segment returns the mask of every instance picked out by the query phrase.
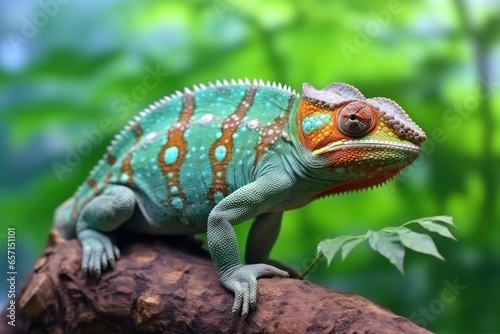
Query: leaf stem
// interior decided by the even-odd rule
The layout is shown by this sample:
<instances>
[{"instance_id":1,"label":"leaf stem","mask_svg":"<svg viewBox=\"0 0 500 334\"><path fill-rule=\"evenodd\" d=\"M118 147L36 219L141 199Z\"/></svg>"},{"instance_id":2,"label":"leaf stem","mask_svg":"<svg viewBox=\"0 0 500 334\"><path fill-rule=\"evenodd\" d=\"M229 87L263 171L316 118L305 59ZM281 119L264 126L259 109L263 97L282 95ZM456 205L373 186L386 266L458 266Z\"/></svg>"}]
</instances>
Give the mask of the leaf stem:
<instances>
[{"instance_id":1,"label":"leaf stem","mask_svg":"<svg viewBox=\"0 0 500 334\"><path fill-rule=\"evenodd\" d=\"M321 259L323 257L323 253L321 250L317 255L316 257L306 269L303 274L298 278L300 279L304 279L304 278Z\"/></svg>"}]
</instances>

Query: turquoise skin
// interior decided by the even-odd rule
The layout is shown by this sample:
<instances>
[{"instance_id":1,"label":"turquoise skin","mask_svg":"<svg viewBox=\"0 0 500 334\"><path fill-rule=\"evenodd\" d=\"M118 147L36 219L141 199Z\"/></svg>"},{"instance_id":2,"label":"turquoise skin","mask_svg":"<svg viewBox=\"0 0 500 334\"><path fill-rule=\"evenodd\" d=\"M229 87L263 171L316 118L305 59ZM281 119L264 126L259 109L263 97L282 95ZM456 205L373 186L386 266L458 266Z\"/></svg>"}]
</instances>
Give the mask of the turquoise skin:
<instances>
[{"instance_id":1,"label":"turquoise skin","mask_svg":"<svg viewBox=\"0 0 500 334\"><path fill-rule=\"evenodd\" d=\"M208 247L222 284L236 295L232 311L245 317L256 305L258 278L268 276L288 277L292 270L267 258L278 235L283 211L299 207L328 194L369 187L385 182L414 160L420 152L420 144L426 137L397 104L387 99L366 99L353 86L336 83L319 91L304 83L304 98L285 86L242 80L197 87L160 100L142 112L117 135L104 156L72 198L61 205L55 213L55 226L64 238L77 237L82 245L82 270L97 277L121 256L110 235L119 227L144 233L159 234L194 234L207 231ZM247 266L240 263L237 239L232 226L256 217L250 232L246 254ZM322 146L313 143L322 137Z\"/></svg>"}]
</instances>

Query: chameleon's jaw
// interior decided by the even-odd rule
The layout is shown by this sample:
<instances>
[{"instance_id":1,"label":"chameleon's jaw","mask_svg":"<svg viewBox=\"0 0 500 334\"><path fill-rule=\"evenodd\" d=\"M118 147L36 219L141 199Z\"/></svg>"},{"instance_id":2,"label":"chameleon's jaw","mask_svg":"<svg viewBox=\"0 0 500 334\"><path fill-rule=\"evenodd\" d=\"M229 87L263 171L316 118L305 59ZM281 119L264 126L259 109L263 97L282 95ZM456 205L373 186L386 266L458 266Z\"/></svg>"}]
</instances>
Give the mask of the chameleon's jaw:
<instances>
[{"instance_id":1,"label":"chameleon's jaw","mask_svg":"<svg viewBox=\"0 0 500 334\"><path fill-rule=\"evenodd\" d=\"M410 164L418 157L421 152L420 145L405 141L397 142L392 142L383 140L369 139L361 140L349 139L334 142L316 150L312 151L312 155L318 156L325 161L329 167L328 172L335 180L330 187L317 194L314 198L320 198L328 195L362 189L370 188L384 183L396 176L400 171Z\"/></svg>"},{"instance_id":2,"label":"chameleon's jaw","mask_svg":"<svg viewBox=\"0 0 500 334\"><path fill-rule=\"evenodd\" d=\"M420 154L421 150L421 146L408 142L404 143L400 143L380 140L357 140L353 139L351 140L343 140L331 143L325 146L315 150L311 152L313 156L317 156L325 153L337 151L345 149L379 149L397 151L404 152L416 155Z\"/></svg>"}]
</instances>

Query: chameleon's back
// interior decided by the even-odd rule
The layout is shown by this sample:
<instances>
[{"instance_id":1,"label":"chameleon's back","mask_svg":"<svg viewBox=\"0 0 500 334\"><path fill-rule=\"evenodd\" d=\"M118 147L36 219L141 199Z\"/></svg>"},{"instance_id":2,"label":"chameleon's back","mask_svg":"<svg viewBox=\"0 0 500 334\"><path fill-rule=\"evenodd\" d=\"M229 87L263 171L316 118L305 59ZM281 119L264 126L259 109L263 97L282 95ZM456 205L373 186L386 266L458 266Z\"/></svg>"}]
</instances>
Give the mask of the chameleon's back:
<instances>
[{"instance_id":1,"label":"chameleon's back","mask_svg":"<svg viewBox=\"0 0 500 334\"><path fill-rule=\"evenodd\" d=\"M204 227L210 210L222 199L236 189L254 180L259 171L259 162L266 159L273 147L280 147L286 132L287 122L294 109L297 94L286 87L254 82L231 82L199 87L161 99L139 114L112 142L103 158L92 171L86 181L77 191L71 201L62 206L55 217L60 223L74 225L82 207L103 190L108 184L119 184L128 186L136 192L139 205L149 222L156 225L163 225L167 222Z\"/></svg>"},{"instance_id":2,"label":"chameleon's back","mask_svg":"<svg viewBox=\"0 0 500 334\"><path fill-rule=\"evenodd\" d=\"M207 245L222 284L235 294L232 312L246 316L257 302L257 278L275 276L288 277L288 273L269 263L268 257L279 230L283 211L302 206L318 198L347 191L369 188L386 182L415 160L421 151L421 144L427 137L396 102L385 98L366 98L354 87L341 83L335 83L319 90L304 82L301 101L293 91L260 82L226 82L186 91L160 101L143 112L118 135L106 154L71 200L63 204L56 215L56 225L66 238L76 233L82 247L82 270L97 277L120 257L119 249L108 233L122 226L144 233L186 234L207 231ZM247 266L241 263L236 235L232 225L255 218L247 244Z\"/></svg>"}]
</instances>

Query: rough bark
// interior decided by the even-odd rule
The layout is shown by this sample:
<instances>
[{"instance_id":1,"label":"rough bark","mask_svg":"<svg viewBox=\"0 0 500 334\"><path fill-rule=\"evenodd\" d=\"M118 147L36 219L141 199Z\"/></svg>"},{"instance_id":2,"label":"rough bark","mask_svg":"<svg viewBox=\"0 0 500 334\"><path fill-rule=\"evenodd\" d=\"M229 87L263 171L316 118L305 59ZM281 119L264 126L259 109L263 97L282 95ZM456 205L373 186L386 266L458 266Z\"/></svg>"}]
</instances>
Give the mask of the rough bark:
<instances>
[{"instance_id":1,"label":"rough bark","mask_svg":"<svg viewBox=\"0 0 500 334\"><path fill-rule=\"evenodd\" d=\"M231 316L233 296L221 286L213 265L207 253L194 241L182 238L164 238L141 235L131 235L121 236L119 245L122 251L122 257L112 270L107 270L100 279L86 277L80 270L81 247L76 240L63 241L57 233L52 232L49 241L49 245L34 267L33 271L26 281L17 300L16 327L8 326L4 320L0 325L1 333L237 333L429 333L404 318L400 317L360 296L340 293L301 280L272 278L259 280L258 307L246 320ZM5 310L2 319L6 319Z\"/></svg>"}]
</instances>

